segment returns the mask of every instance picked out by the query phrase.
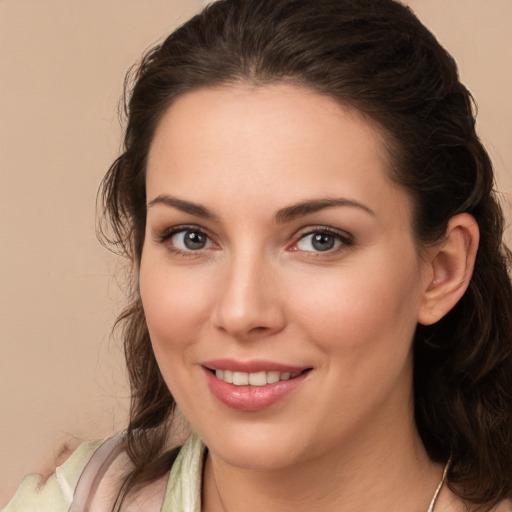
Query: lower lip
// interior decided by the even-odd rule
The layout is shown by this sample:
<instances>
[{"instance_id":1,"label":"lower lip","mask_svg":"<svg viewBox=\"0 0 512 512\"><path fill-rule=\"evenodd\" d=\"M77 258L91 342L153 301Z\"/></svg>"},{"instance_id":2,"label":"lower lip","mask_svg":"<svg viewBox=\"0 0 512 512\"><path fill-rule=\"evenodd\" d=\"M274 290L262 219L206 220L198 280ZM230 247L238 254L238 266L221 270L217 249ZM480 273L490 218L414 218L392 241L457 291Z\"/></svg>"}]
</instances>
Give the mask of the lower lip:
<instances>
[{"instance_id":1,"label":"lower lip","mask_svg":"<svg viewBox=\"0 0 512 512\"><path fill-rule=\"evenodd\" d=\"M217 399L226 406L232 409L249 412L258 411L268 408L280 401L300 386L308 376L309 371L304 372L295 378L261 386L251 386L247 385L239 386L228 383L218 378L209 370L204 368L208 385L210 390Z\"/></svg>"}]
</instances>

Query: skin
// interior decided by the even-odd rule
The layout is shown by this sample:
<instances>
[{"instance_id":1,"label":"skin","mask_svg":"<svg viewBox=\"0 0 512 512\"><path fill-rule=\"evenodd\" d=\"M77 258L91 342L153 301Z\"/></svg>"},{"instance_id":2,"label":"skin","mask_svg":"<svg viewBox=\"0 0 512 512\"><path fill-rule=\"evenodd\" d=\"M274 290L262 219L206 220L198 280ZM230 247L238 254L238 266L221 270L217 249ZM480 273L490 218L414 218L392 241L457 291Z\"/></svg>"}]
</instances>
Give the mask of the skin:
<instances>
[{"instance_id":1,"label":"skin","mask_svg":"<svg viewBox=\"0 0 512 512\"><path fill-rule=\"evenodd\" d=\"M415 428L413 415L411 342L417 322L429 323L438 320L462 295L472 270L467 248L476 251L477 230L469 215L452 221L445 244L431 251L419 247L412 231L412 202L407 192L391 181L383 134L362 115L324 96L292 85L281 84L262 87L237 86L196 90L177 99L163 116L150 149L147 170L148 217L140 270L140 289L155 354L163 376L182 411L209 448L204 478L203 511L307 510L426 510L443 470L429 460ZM209 390L202 365L205 361L227 357L242 361L264 359L312 369L299 387L277 403L256 413L226 408ZM326 199L343 199L344 203L286 217L281 211L295 204ZM183 244L183 228L206 235L204 248L192 250ZM326 229L334 248L319 252L310 235ZM201 209L184 208L176 199L199 205L211 213L207 219Z\"/></svg>"}]
</instances>

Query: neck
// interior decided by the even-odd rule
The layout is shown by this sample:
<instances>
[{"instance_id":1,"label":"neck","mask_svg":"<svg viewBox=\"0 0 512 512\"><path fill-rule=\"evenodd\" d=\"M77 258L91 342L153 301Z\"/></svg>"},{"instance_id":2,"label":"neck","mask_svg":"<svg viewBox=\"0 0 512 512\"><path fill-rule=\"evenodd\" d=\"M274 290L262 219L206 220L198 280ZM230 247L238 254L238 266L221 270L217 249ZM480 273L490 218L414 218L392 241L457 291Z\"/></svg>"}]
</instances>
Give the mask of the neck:
<instances>
[{"instance_id":1,"label":"neck","mask_svg":"<svg viewBox=\"0 0 512 512\"><path fill-rule=\"evenodd\" d=\"M290 466L269 471L253 470L234 467L212 454L208 455L204 473L203 512L230 512L240 510L248 512L258 512L272 510L276 512L326 512L342 510L346 512L372 511L409 512L426 512L435 490L441 478L443 467L430 462L412 422L386 433L374 432L356 440L352 438L349 446L330 451L306 462L298 462Z\"/></svg>"}]
</instances>

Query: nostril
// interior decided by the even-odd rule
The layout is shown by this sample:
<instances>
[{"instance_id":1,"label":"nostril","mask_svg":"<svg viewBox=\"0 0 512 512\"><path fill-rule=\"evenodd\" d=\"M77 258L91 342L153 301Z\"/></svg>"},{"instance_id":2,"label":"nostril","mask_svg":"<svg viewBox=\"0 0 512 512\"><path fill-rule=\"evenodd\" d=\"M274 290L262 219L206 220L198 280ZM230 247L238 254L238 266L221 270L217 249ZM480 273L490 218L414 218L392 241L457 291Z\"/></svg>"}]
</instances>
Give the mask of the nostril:
<instances>
[{"instance_id":1,"label":"nostril","mask_svg":"<svg viewBox=\"0 0 512 512\"><path fill-rule=\"evenodd\" d=\"M249 332L263 332L269 329L270 328L262 326L259 326L251 328Z\"/></svg>"}]
</instances>

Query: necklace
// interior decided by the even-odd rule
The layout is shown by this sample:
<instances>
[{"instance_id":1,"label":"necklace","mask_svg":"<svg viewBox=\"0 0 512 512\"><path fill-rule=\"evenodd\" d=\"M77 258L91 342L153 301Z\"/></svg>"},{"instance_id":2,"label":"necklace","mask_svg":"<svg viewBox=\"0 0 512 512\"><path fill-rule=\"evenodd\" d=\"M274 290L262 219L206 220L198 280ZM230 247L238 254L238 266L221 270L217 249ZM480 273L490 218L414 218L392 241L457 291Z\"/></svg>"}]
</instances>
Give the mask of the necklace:
<instances>
[{"instance_id":1,"label":"necklace","mask_svg":"<svg viewBox=\"0 0 512 512\"><path fill-rule=\"evenodd\" d=\"M447 473L451 463L451 458L450 458L447 463L444 469L441 481L437 487L435 492L428 509L427 512L433 512L434 508L436 502L441 489L443 486L446 479Z\"/></svg>"}]
</instances>

